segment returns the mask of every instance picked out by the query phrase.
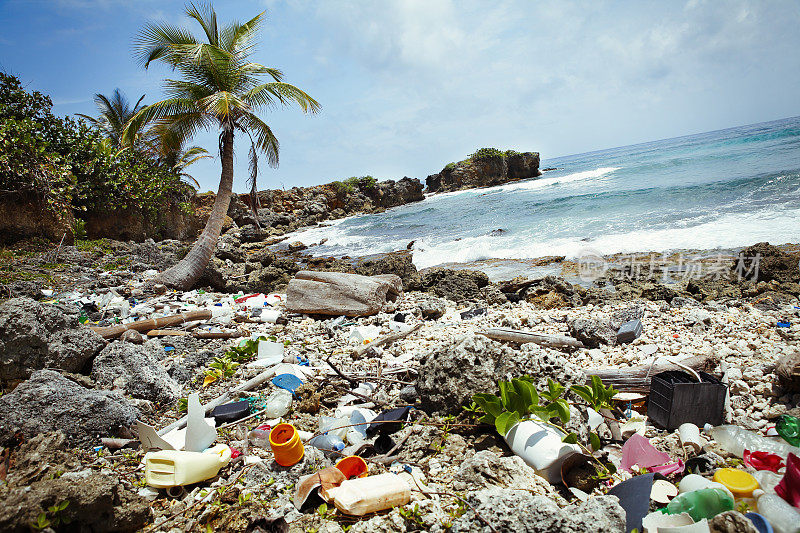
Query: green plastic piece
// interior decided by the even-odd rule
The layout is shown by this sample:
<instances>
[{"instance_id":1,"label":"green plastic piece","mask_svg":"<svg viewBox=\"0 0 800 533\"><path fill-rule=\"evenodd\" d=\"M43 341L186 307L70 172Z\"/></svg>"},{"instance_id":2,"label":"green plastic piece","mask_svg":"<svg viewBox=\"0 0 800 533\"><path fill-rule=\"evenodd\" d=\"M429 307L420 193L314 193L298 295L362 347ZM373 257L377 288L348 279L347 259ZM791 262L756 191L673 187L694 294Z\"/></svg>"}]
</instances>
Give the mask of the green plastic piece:
<instances>
[{"instance_id":1,"label":"green plastic piece","mask_svg":"<svg viewBox=\"0 0 800 533\"><path fill-rule=\"evenodd\" d=\"M776 430L781 437L787 442L793 446L800 447L800 418L788 415L781 415L778 419L776 425Z\"/></svg>"},{"instance_id":2,"label":"green plastic piece","mask_svg":"<svg viewBox=\"0 0 800 533\"><path fill-rule=\"evenodd\" d=\"M688 513L695 522L704 519L702 518L710 519L720 513L734 509L734 500L728 492L720 488L707 488L681 494L676 497L666 506L666 514L679 514L683 512Z\"/></svg>"}]
</instances>

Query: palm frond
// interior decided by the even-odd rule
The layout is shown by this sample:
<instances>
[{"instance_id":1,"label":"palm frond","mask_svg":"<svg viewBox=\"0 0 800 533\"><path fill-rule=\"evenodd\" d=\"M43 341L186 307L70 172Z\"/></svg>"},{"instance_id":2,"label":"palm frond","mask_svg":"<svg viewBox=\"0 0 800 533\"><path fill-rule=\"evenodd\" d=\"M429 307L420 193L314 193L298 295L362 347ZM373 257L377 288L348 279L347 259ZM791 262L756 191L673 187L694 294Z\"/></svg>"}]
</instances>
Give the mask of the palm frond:
<instances>
[{"instance_id":1,"label":"palm frond","mask_svg":"<svg viewBox=\"0 0 800 533\"><path fill-rule=\"evenodd\" d=\"M280 82L269 82L257 86L246 92L243 96L243 100L255 109L264 107L269 108L274 107L278 102L282 105L289 105L292 103L297 103L303 112L317 113L321 109L321 105L314 99L302 90L291 84Z\"/></svg>"},{"instance_id":2,"label":"palm frond","mask_svg":"<svg viewBox=\"0 0 800 533\"><path fill-rule=\"evenodd\" d=\"M279 161L279 141L273 133L270 127L254 114L249 113L239 118L239 122L253 137L255 142L255 146L267 155L268 163L272 168L277 168Z\"/></svg>"},{"instance_id":3,"label":"palm frond","mask_svg":"<svg viewBox=\"0 0 800 533\"><path fill-rule=\"evenodd\" d=\"M216 46L219 44L219 32L216 12L211 4L199 4L199 7L191 2L186 8L185 13L191 18L198 22L206 35L209 44Z\"/></svg>"}]
</instances>

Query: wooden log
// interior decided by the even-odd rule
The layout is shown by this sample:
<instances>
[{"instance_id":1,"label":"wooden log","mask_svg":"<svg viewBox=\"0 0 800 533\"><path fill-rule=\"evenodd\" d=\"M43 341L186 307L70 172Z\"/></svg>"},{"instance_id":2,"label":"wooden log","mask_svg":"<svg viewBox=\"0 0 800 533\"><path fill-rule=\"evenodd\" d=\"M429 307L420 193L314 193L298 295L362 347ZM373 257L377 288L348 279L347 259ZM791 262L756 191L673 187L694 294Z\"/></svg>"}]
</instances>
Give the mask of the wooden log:
<instances>
[{"instance_id":1,"label":"wooden log","mask_svg":"<svg viewBox=\"0 0 800 533\"><path fill-rule=\"evenodd\" d=\"M502 328L491 328L478 334L480 334L492 339L496 340L521 344L532 342L542 346L557 348L582 348L585 346L579 341L569 336L557 335L548 335Z\"/></svg>"},{"instance_id":2,"label":"wooden log","mask_svg":"<svg viewBox=\"0 0 800 533\"><path fill-rule=\"evenodd\" d=\"M193 337L201 339L219 339L240 338L238 337L247 336L245 332L237 330L238 331L217 332L199 331L191 333Z\"/></svg>"},{"instance_id":3,"label":"wooden log","mask_svg":"<svg viewBox=\"0 0 800 533\"><path fill-rule=\"evenodd\" d=\"M388 301L394 301L402 292L402 282L397 275L365 276L344 273L300 271L287 287L286 307L288 312L340 316L368 316L378 313Z\"/></svg>"},{"instance_id":4,"label":"wooden log","mask_svg":"<svg viewBox=\"0 0 800 533\"><path fill-rule=\"evenodd\" d=\"M148 337L173 336L188 336L190 332L179 330L171 330L158 329L147 332Z\"/></svg>"},{"instance_id":5,"label":"wooden log","mask_svg":"<svg viewBox=\"0 0 800 533\"><path fill-rule=\"evenodd\" d=\"M652 376L661 372L669 370L682 370L680 367L664 358L656 360L654 364L637 365L633 367L616 368L612 367L604 368L590 368L585 370L587 377L595 375L601 378L606 386L611 385L620 391L649 393ZM686 366L696 371L701 371L709 373L716 369L720 360L719 355L705 355L691 357L677 361L682 365Z\"/></svg>"},{"instance_id":6,"label":"wooden log","mask_svg":"<svg viewBox=\"0 0 800 533\"><path fill-rule=\"evenodd\" d=\"M178 314L160 318L140 320L126 324L122 324L105 327L91 327L91 329L105 339L112 339L117 337L126 331L133 330L140 332L146 332L152 330L176 325L198 320L206 320L211 318L212 314L210 310L197 310Z\"/></svg>"},{"instance_id":7,"label":"wooden log","mask_svg":"<svg viewBox=\"0 0 800 533\"><path fill-rule=\"evenodd\" d=\"M362 356L373 348L384 344L388 344L406 337L418 330L422 327L422 323L419 323L412 328L402 331L393 332L378 338L367 344L354 349L353 354L354 356L358 357Z\"/></svg>"}]
</instances>

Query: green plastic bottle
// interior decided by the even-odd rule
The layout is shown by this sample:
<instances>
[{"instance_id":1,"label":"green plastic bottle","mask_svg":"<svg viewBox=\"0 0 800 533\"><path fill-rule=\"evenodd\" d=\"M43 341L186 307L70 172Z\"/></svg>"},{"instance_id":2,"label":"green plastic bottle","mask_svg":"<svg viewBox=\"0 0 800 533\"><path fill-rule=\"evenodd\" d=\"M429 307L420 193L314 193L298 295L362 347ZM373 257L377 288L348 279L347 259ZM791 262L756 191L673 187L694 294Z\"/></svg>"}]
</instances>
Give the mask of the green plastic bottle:
<instances>
[{"instance_id":1,"label":"green plastic bottle","mask_svg":"<svg viewBox=\"0 0 800 533\"><path fill-rule=\"evenodd\" d=\"M695 522L705 518L710 519L720 513L734 509L734 500L730 493L721 488L706 488L680 494L676 497L666 506L666 514L679 514L683 512L688 513Z\"/></svg>"},{"instance_id":2,"label":"green plastic bottle","mask_svg":"<svg viewBox=\"0 0 800 533\"><path fill-rule=\"evenodd\" d=\"M776 430L781 437L787 442L793 446L800 447L800 418L795 417L788 415L781 415L778 419L776 425Z\"/></svg>"}]
</instances>

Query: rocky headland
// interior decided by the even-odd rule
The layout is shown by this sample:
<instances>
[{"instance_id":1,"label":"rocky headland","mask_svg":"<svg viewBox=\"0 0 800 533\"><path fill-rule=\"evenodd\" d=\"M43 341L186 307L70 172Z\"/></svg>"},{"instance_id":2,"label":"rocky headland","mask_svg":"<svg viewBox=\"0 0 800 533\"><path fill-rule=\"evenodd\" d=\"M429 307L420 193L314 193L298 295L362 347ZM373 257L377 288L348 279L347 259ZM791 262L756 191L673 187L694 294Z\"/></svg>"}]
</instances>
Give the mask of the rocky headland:
<instances>
[{"instance_id":1,"label":"rocky headland","mask_svg":"<svg viewBox=\"0 0 800 533\"><path fill-rule=\"evenodd\" d=\"M503 152L495 149L481 149L467 159L446 165L441 172L426 177L426 193L448 192L472 188L489 187L520 180L534 178L542 175L539 170L540 158L538 152L528 152L520 153L512 151Z\"/></svg>"}]
</instances>

